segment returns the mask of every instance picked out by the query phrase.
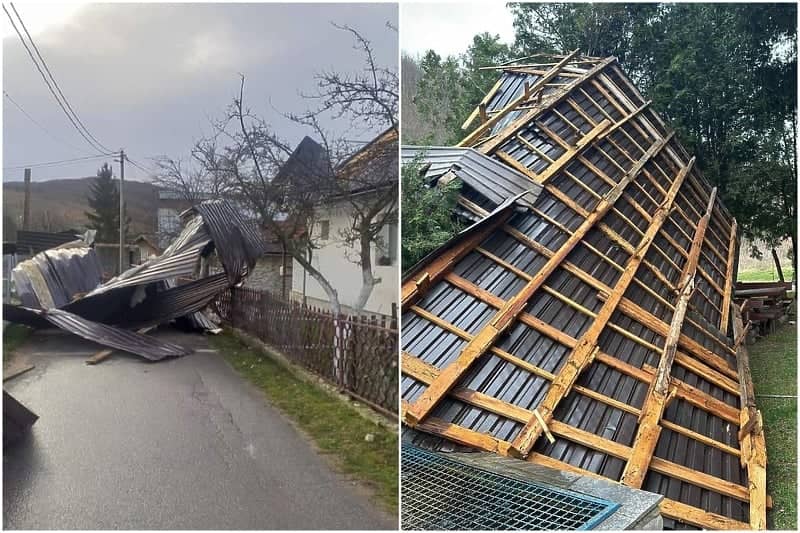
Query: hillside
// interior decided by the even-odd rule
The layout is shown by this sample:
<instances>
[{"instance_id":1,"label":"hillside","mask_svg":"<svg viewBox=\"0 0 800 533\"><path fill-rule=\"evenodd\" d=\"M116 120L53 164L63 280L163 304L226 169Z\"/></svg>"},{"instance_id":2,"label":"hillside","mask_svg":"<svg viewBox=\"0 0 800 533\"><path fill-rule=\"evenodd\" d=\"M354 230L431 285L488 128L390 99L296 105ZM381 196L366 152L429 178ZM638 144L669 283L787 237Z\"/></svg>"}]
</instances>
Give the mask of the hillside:
<instances>
[{"instance_id":1,"label":"hillside","mask_svg":"<svg viewBox=\"0 0 800 533\"><path fill-rule=\"evenodd\" d=\"M60 231L66 229L82 229L88 221L84 213L89 209L87 200L93 177L72 179L60 179L31 183L31 229L43 231ZM125 181L125 200L127 207L127 213L131 220L130 233L134 235L155 233L156 226L157 201L154 186L149 183L133 181ZM4 240L13 240L17 226L21 228L24 197L24 183L20 181L3 183L3 200Z\"/></svg>"}]
</instances>

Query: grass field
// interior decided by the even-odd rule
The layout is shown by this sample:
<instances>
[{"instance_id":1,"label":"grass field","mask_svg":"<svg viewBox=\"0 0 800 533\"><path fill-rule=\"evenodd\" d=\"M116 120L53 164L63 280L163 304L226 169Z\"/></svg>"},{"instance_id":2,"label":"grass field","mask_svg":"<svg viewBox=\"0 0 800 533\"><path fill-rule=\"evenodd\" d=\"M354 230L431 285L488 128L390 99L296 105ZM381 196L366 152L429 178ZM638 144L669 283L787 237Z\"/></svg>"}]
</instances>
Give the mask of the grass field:
<instances>
[{"instance_id":1,"label":"grass field","mask_svg":"<svg viewBox=\"0 0 800 533\"><path fill-rule=\"evenodd\" d=\"M396 514L398 507L399 470L398 459L398 433L366 419L345 403L333 397L327 392L294 376L291 372L259 352L249 348L231 334L227 333L211 338L212 343L236 369L265 392L270 403L282 411L309 435L320 451L331 458L341 471L360 480L373 489L377 497L390 513ZM365 437L369 434L373 436L370 442Z\"/></svg>"},{"instance_id":2,"label":"grass field","mask_svg":"<svg viewBox=\"0 0 800 533\"><path fill-rule=\"evenodd\" d=\"M737 280L746 282L751 281L779 281L779 278L774 267L770 268L766 268L746 270L738 272ZM793 268L783 267L782 269L785 281L791 281L793 273Z\"/></svg>"},{"instance_id":3,"label":"grass field","mask_svg":"<svg viewBox=\"0 0 800 533\"><path fill-rule=\"evenodd\" d=\"M28 337L32 331L30 328L17 324L8 324L3 331L3 357L5 361Z\"/></svg>"},{"instance_id":4,"label":"grass field","mask_svg":"<svg viewBox=\"0 0 800 533\"><path fill-rule=\"evenodd\" d=\"M753 345L748 347L758 407L762 412L764 419L768 461L767 478L767 491L773 498L773 509L768 512L768 524L770 529L796 530L797 520L797 380L797 325L785 324L776 332L761 339ZM796 306L792 318L796 321ZM790 396L787 398L778 398L770 396Z\"/></svg>"}]
</instances>

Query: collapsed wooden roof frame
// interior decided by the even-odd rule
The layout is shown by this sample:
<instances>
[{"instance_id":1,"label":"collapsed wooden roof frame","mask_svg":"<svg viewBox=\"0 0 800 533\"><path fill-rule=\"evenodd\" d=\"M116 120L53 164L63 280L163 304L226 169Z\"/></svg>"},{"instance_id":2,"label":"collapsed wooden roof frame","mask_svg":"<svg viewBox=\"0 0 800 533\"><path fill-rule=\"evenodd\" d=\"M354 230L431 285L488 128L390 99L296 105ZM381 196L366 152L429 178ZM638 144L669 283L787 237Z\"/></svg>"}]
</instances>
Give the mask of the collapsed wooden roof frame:
<instances>
[{"instance_id":1,"label":"collapsed wooden roof frame","mask_svg":"<svg viewBox=\"0 0 800 533\"><path fill-rule=\"evenodd\" d=\"M489 103L502 84L499 80L464 124L481 123L458 145L471 147L521 172L584 219L577 229L560 227L569 237L559 249L551 250L506 224L510 214L500 216L438 257L433 258L402 285L402 307L468 342L455 360L440 370L404 350L401 371L428 386L413 403L402 401L404 424L470 446L592 476L598 475L531 450L542 435L566 439L627 461L620 483L639 489L649 469L749 503L750 521L745 523L670 499L663 500L663 515L699 527L717 529L766 529L766 451L761 417L755 404L740 313L731 300L737 245L736 224L698 173L692 173L694 162L678 144L677 153L663 120L645 104L633 102L630 93L645 101L611 58L579 58L576 50L565 56L555 56L552 62L501 65L500 71L538 75L534 84L526 82L521 93L503 107L490 110ZM570 295L558 293L543 283L558 268L565 269L596 290L603 304L598 313L587 312L595 322L577 339L523 311L529 299L541 289L569 304ZM532 411L459 385L459 381L475 361L489 352L551 382L544 400ZM623 445L557 421L552 416L559 402L573 391L640 417L632 447ZM665 427L739 458L750 482L747 487L653 456L660 432ZM435 282L444 280L497 310L492 320L473 335L414 305ZM520 321L572 350L567 361L554 375L494 346L514 321ZM436 405L447 396L525 424L512 443L429 416ZM626 265L617 265L598 250L592 250L622 272L614 287L607 286L565 258L596 227L631 256ZM590 146L598 149L617 130L636 143L621 127L628 122L653 144L636 160L614 145L633 165L617 183L580 155ZM515 296L505 301L452 272L455 263L475 250L527 282ZM595 360L649 385L645 403L639 409L577 384L580 374ZM739 427L739 449L661 418L667 405L676 396ZM532 276L482 249L480 243L499 227L549 260ZM590 212L550 182L558 174L581 184L565 167L578 159L612 187L603 197L590 190L598 202ZM637 368L599 350L598 339L606 327L662 353L658 368ZM623 196L650 224L637 244L621 237L602 221L611 211L626 219L614 204ZM685 317L699 275L722 299L720 306L701 294L719 313L719 324L704 323ZM650 247L667 257L653 242L659 234L686 258L676 285L644 258ZM674 362L741 398L739 410L669 375ZM674 311L668 324L624 296L633 281ZM609 321L618 310L666 339L658 347ZM695 230L686 251L662 227L669 214L677 213ZM534 124L552 142L564 149L555 160L521 136L519 131ZM635 187L647 194L636 179L644 178L664 194L661 202L651 199L657 207L652 213L632 199L629 189ZM639 268L647 268L676 295L671 303L634 277ZM512 137L547 167L537 172L521 162L522 156L501 150ZM576 134L572 143L537 120L547 112L556 113ZM656 165L662 176L653 176L643 168L662 151L682 165L676 175ZM681 332L687 320L717 342L713 351ZM555 107L565 102L592 125L588 133L570 122ZM592 86L624 116L616 121L582 88ZM707 202L702 214L688 201L679 206L676 198L692 194ZM709 264L723 276L724 285L717 284L707 271ZM584 104L602 112L603 121L592 120ZM717 354L736 354L737 369ZM462 204L482 216L488 213L464 199ZM586 97L580 105L572 96L579 91ZM697 266L701 255L707 259L705 268ZM671 182L668 191L659 182ZM694 223L689 212L701 218ZM557 221L538 215L559 227Z\"/></svg>"}]
</instances>

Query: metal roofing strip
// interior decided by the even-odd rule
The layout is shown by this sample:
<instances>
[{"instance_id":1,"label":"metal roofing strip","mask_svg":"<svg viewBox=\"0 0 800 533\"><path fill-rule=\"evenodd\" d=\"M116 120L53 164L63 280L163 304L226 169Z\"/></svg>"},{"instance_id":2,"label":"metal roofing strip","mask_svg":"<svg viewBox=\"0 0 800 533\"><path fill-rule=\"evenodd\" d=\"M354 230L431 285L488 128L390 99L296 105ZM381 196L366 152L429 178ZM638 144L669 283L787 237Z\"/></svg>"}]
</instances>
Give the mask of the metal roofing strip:
<instances>
[{"instance_id":1,"label":"metal roofing strip","mask_svg":"<svg viewBox=\"0 0 800 533\"><path fill-rule=\"evenodd\" d=\"M193 208L200 215L214 243L231 285L239 283L253 268L257 259L266 251L266 245L262 236L254 224L244 219L238 210L225 200L212 200L201 203Z\"/></svg>"},{"instance_id":2,"label":"metal roofing strip","mask_svg":"<svg viewBox=\"0 0 800 533\"><path fill-rule=\"evenodd\" d=\"M529 190L537 191L539 187L523 174L471 148L416 146L403 146L401 154L404 166L419 157L426 166L425 175L431 185L450 170L462 181L496 206L501 204L508 198ZM525 205L532 205L536 194L519 199Z\"/></svg>"},{"instance_id":3,"label":"metal roofing strip","mask_svg":"<svg viewBox=\"0 0 800 533\"><path fill-rule=\"evenodd\" d=\"M158 340L148 336L95 322L84 319L77 315L59 309L41 310L32 309L16 306L16 313L21 315L25 314L42 318L59 328L107 347L114 348L141 356L152 361L157 361L167 357L176 357L190 354L192 350L178 345Z\"/></svg>"}]
</instances>

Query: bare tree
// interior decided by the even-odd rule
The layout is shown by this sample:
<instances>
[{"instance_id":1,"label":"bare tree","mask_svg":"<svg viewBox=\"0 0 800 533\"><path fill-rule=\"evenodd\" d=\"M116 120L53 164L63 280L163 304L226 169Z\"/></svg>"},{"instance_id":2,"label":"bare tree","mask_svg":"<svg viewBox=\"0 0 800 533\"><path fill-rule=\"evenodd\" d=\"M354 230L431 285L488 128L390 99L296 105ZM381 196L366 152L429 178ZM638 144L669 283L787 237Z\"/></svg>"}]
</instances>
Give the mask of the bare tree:
<instances>
[{"instance_id":1,"label":"bare tree","mask_svg":"<svg viewBox=\"0 0 800 533\"><path fill-rule=\"evenodd\" d=\"M307 127L317 142L304 140L296 151L276 134L263 119L253 114L244 104L245 80L242 76L239 94L228 108L224 118L214 123L214 135L197 143L193 153L196 160L201 161L206 172L219 176L235 191L235 196L255 214L262 226L278 239L285 249L322 288L328 297L332 311L338 315L341 311L339 294L326 275L314 266L313 254L322 244L314 231L321 211L333 205L345 205L351 217L348 228L338 233L342 243L356 251L348 258L361 266L362 286L354 306L357 312L363 310L374 288L381 280L374 276L373 250L384 245L382 229L397 218L398 78L396 71L377 65L370 42L349 26L335 26L354 35L356 46L364 56L364 69L356 73L323 72L317 75L317 92L303 96L318 105L303 114L285 114L288 119ZM322 116L348 122L348 127L339 129L349 132L360 129L384 132L364 147L346 139L344 134L332 135L321 126Z\"/></svg>"}]
</instances>

